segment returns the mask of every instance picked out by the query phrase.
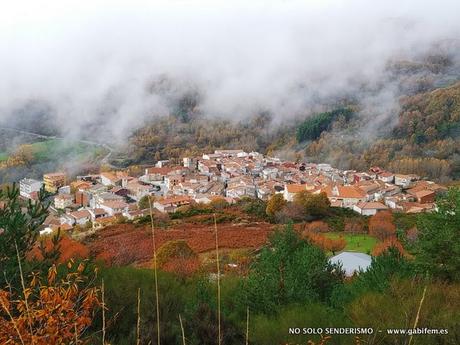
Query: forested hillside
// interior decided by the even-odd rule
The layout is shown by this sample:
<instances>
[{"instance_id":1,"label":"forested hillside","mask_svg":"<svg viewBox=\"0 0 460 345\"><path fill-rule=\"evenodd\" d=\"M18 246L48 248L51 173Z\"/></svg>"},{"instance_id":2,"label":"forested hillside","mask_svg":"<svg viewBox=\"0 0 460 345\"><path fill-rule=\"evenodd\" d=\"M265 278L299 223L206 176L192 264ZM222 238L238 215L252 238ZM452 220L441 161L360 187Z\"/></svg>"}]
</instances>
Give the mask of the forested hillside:
<instances>
[{"instance_id":1,"label":"forested hillside","mask_svg":"<svg viewBox=\"0 0 460 345\"><path fill-rule=\"evenodd\" d=\"M319 139L309 143L306 149L307 156L316 161L327 161L340 167L363 169L370 166L377 165L401 173L414 173L426 177L442 180L457 179L460 173L459 141L460 137L460 84L458 83L450 87L438 89L433 91L405 97L401 99L401 110L398 116L398 122L388 134L381 137L371 138L356 128L358 119L352 124L346 123L336 126L335 130L323 132Z\"/></svg>"},{"instance_id":2,"label":"forested hillside","mask_svg":"<svg viewBox=\"0 0 460 345\"><path fill-rule=\"evenodd\" d=\"M218 148L239 148L284 156L295 157L317 162L328 162L340 168L364 170L371 166L376 165L401 173L413 173L429 178L445 181L460 177L460 82L452 86L401 97L399 114L395 114L386 128L373 129L373 133L368 132L368 126L372 121L372 114L363 116L359 105L351 104L347 107L332 108L325 112L310 114L302 119L292 119L281 125L273 123L273 116L269 114L260 114L249 120L232 121L224 119L208 118L201 114L188 111L185 118L176 114L158 119L133 134L130 141L129 154L123 155L119 163L124 165L133 163L152 162L159 159L176 158Z\"/></svg>"},{"instance_id":3,"label":"forested hillside","mask_svg":"<svg viewBox=\"0 0 460 345\"><path fill-rule=\"evenodd\" d=\"M211 151L217 148L241 148L245 150L265 152L273 142L282 140L283 136L291 134L293 127L282 127L274 128L271 122L271 117L265 113L248 120L235 121L224 119L210 119L198 114L193 114L190 118L184 119L175 115L159 118L149 125L136 131L130 139L129 153L119 162L124 165L143 162L153 162L159 159L172 159L194 154L199 154L205 151Z\"/></svg>"}]
</instances>

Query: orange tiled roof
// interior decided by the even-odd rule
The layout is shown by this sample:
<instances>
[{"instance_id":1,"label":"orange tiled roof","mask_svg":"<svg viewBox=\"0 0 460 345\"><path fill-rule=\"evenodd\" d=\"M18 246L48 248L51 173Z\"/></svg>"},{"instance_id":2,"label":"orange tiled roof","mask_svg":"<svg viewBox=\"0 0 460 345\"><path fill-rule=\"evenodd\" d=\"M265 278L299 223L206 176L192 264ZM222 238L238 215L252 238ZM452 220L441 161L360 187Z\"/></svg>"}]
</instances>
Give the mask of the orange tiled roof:
<instances>
[{"instance_id":1,"label":"orange tiled roof","mask_svg":"<svg viewBox=\"0 0 460 345\"><path fill-rule=\"evenodd\" d=\"M307 189L307 185L305 184L287 184L286 187L287 192L292 193L297 193L308 190Z\"/></svg>"},{"instance_id":2,"label":"orange tiled roof","mask_svg":"<svg viewBox=\"0 0 460 345\"><path fill-rule=\"evenodd\" d=\"M172 196L167 198L159 199L157 202L163 205L174 203L187 202L187 201L189 202L193 199L189 196Z\"/></svg>"},{"instance_id":3,"label":"orange tiled roof","mask_svg":"<svg viewBox=\"0 0 460 345\"><path fill-rule=\"evenodd\" d=\"M82 211L76 211L69 214L75 218L81 218L90 217L91 215L89 211L85 210L80 210Z\"/></svg>"},{"instance_id":4,"label":"orange tiled roof","mask_svg":"<svg viewBox=\"0 0 460 345\"><path fill-rule=\"evenodd\" d=\"M334 187L330 186L328 186L322 189L323 190L321 191L326 193L328 197L349 198L355 198L360 199L365 197L366 193L356 186L339 186L341 185L336 186L339 194L334 194L333 191Z\"/></svg>"},{"instance_id":5,"label":"orange tiled roof","mask_svg":"<svg viewBox=\"0 0 460 345\"><path fill-rule=\"evenodd\" d=\"M388 207L382 203L380 202L361 202L356 205L361 209L375 209L379 210L388 209Z\"/></svg>"}]
</instances>

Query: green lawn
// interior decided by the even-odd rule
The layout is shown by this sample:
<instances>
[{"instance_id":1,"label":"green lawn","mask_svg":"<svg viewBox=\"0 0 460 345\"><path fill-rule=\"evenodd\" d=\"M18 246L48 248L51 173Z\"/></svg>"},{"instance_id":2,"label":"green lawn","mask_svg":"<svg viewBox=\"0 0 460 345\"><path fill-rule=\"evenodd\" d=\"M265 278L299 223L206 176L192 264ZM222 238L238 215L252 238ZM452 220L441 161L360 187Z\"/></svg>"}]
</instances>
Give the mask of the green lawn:
<instances>
[{"instance_id":1,"label":"green lawn","mask_svg":"<svg viewBox=\"0 0 460 345\"><path fill-rule=\"evenodd\" d=\"M375 238L366 234L356 234L356 235L345 233L332 232L330 233L325 233L325 236L335 239L342 236L346 239L347 244L344 251L359 252L363 253L370 254L377 242Z\"/></svg>"},{"instance_id":2,"label":"green lawn","mask_svg":"<svg viewBox=\"0 0 460 345\"><path fill-rule=\"evenodd\" d=\"M0 162L4 161L8 159L8 154L5 152L0 152Z\"/></svg>"}]
</instances>

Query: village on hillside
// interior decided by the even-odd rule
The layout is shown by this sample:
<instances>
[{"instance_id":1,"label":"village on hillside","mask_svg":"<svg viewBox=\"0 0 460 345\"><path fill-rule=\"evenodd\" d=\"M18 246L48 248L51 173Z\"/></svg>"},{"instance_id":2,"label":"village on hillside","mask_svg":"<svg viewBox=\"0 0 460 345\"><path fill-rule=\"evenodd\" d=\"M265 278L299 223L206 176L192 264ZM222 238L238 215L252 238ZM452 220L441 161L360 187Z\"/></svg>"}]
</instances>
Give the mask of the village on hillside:
<instances>
[{"instance_id":1,"label":"village on hillside","mask_svg":"<svg viewBox=\"0 0 460 345\"><path fill-rule=\"evenodd\" d=\"M96 229L115 222L121 217L131 220L149 214L150 208L143 203L148 195L152 196L151 205L155 212L172 213L182 206L198 203L207 204L218 198L223 198L231 204L244 197L267 199L275 193L281 193L287 201L292 201L296 193L304 191L312 193L325 193L330 201L332 207L349 208L362 215L371 216L382 210L410 213L428 212L435 209L435 197L446 191L445 187L414 175L397 174L374 167L364 172L337 169L328 164L296 163L265 156L257 152L248 153L241 150L217 150L213 153L204 154L200 157L184 157L182 165L175 165L167 160L158 161L154 166L145 168L142 176L131 176L125 171L102 172L94 175L80 176L69 182L64 172L45 173L42 181L26 178L19 181L21 198L36 200L42 187L51 195L50 215L46 219L42 233L49 233L58 228L65 230L78 226Z\"/></svg>"}]
</instances>

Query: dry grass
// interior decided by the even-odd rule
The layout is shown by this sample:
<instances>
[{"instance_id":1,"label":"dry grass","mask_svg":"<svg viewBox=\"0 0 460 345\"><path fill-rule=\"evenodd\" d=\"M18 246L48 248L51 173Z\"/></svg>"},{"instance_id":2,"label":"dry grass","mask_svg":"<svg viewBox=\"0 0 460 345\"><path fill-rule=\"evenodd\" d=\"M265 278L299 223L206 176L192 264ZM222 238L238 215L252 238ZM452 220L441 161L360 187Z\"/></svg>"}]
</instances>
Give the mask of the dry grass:
<instances>
[{"instance_id":1,"label":"dry grass","mask_svg":"<svg viewBox=\"0 0 460 345\"><path fill-rule=\"evenodd\" d=\"M138 288L137 303L137 318L136 335L136 344L139 345L140 345L140 307L140 288Z\"/></svg>"},{"instance_id":2,"label":"dry grass","mask_svg":"<svg viewBox=\"0 0 460 345\"><path fill-rule=\"evenodd\" d=\"M106 344L105 340L106 334L106 327L105 308L105 294L104 281L102 278L101 289L102 307L102 345L104 345Z\"/></svg>"},{"instance_id":3,"label":"dry grass","mask_svg":"<svg viewBox=\"0 0 460 345\"><path fill-rule=\"evenodd\" d=\"M158 282L157 263L157 257L155 241L155 230L153 218L152 203L150 195L148 198L151 224L152 243L153 247L153 251L154 273L155 288L156 302L156 307L157 341L157 345L161 345L160 336L160 323L159 300Z\"/></svg>"},{"instance_id":4,"label":"dry grass","mask_svg":"<svg viewBox=\"0 0 460 345\"><path fill-rule=\"evenodd\" d=\"M182 319L180 314L179 313L179 318L181 330L182 340L182 345L186 345L185 335Z\"/></svg>"},{"instance_id":5,"label":"dry grass","mask_svg":"<svg viewBox=\"0 0 460 345\"><path fill-rule=\"evenodd\" d=\"M220 272L219 253L218 238L217 223L215 213L214 215L214 219L215 241L216 258L217 272L217 305L218 331L218 345L221 345L221 339L222 341L221 332L221 297L220 276Z\"/></svg>"}]
</instances>

